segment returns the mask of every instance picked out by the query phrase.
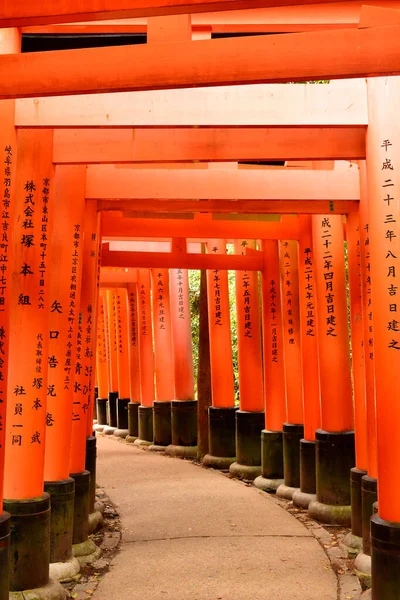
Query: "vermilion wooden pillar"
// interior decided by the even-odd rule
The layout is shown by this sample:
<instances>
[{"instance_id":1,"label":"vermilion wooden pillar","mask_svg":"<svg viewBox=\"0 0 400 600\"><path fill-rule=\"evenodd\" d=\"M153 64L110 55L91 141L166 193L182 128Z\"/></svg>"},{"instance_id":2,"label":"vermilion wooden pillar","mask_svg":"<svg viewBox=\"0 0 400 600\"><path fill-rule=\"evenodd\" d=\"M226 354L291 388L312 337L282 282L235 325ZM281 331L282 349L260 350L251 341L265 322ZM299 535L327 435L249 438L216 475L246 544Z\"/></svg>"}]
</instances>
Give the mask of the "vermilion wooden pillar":
<instances>
[{"instance_id":1,"label":"vermilion wooden pillar","mask_svg":"<svg viewBox=\"0 0 400 600\"><path fill-rule=\"evenodd\" d=\"M172 332L170 298L169 269L152 269L151 273L152 287L152 307L154 334L155 358L156 398L153 405L153 423L154 443L149 450L156 451L164 451L166 446L170 445L172 440L171 431L171 403L175 396Z\"/></svg>"},{"instance_id":2,"label":"vermilion wooden pillar","mask_svg":"<svg viewBox=\"0 0 400 600\"><path fill-rule=\"evenodd\" d=\"M168 454L181 457L197 457L197 403L194 392L194 383L190 310L188 273L187 269L170 269L170 289L174 363L175 399L172 403L171 414L172 443L167 449Z\"/></svg>"},{"instance_id":3,"label":"vermilion wooden pillar","mask_svg":"<svg viewBox=\"0 0 400 600\"><path fill-rule=\"evenodd\" d=\"M141 395L140 364L139 339L138 295L137 283L130 283L127 288L128 292L129 318L128 328L129 334L130 379L130 397L131 401L128 406L128 424L129 434L125 440L131 443L135 442L138 437L138 411L140 403Z\"/></svg>"},{"instance_id":4,"label":"vermilion wooden pillar","mask_svg":"<svg viewBox=\"0 0 400 600\"><path fill-rule=\"evenodd\" d=\"M275 492L283 482L283 439L282 435L283 425L286 421L286 406L284 368L281 292L280 287L279 244L277 240L263 240L262 249L264 256L264 268L262 274L262 313L263 347L264 387L265 422L265 428L261 433L261 475L255 479L254 484L259 488L269 492Z\"/></svg>"},{"instance_id":5,"label":"vermilion wooden pillar","mask_svg":"<svg viewBox=\"0 0 400 600\"><path fill-rule=\"evenodd\" d=\"M129 433L128 426L128 405L130 401L130 368L129 345L128 316L128 298L126 288L117 288L116 293L117 321L118 347L117 361L118 365L118 381L119 397L117 400L117 430L113 432L116 437L126 438Z\"/></svg>"},{"instance_id":6,"label":"vermilion wooden pillar","mask_svg":"<svg viewBox=\"0 0 400 600\"><path fill-rule=\"evenodd\" d=\"M398 485L400 458L400 440L397 430L400 414L399 394L400 344L399 294L400 272L399 262L400 252L400 230L399 226L400 212L400 174L398 164L400 141L400 130L398 120L400 105L400 77L387 77L367 81L368 98L367 173L372 292L376 404L378 487L378 512L371 521L372 559L372 599L395 600L400 588L400 504L398 500Z\"/></svg>"},{"instance_id":7,"label":"vermilion wooden pillar","mask_svg":"<svg viewBox=\"0 0 400 600\"><path fill-rule=\"evenodd\" d=\"M77 417L74 402L75 371L82 261L83 227L85 200L86 168L78 166L65 166L56 168L54 180L55 197L57 198L57 209L54 218L50 288L50 304L48 358L46 366L48 391L47 395L45 463L44 467L45 489L52 498L50 562L55 563L71 561L74 524L74 509L75 479L69 476L70 471L69 467L70 453L74 451L72 444L72 419ZM79 562L65 567L79 573ZM57 572L63 573L63 568L56 566Z\"/></svg>"},{"instance_id":8,"label":"vermilion wooden pillar","mask_svg":"<svg viewBox=\"0 0 400 600\"><path fill-rule=\"evenodd\" d=\"M235 419L234 384L232 362L232 350L228 277L228 272L215 269L206 272L207 282L208 314L210 349L212 404L208 409L209 427L209 453L203 458L203 464L215 468L228 468L235 460L236 451L235 444ZM206 250L209 255L226 254L226 240L211 239L206 243Z\"/></svg>"},{"instance_id":9,"label":"vermilion wooden pillar","mask_svg":"<svg viewBox=\"0 0 400 600\"><path fill-rule=\"evenodd\" d=\"M299 307L298 242L286 240L280 242L280 270L283 323L283 331L287 420L283 427L284 484L278 488L277 494L282 497L291 499L294 493L300 486L300 441L303 437L304 430L303 425L303 378L301 356L300 318Z\"/></svg>"},{"instance_id":10,"label":"vermilion wooden pillar","mask_svg":"<svg viewBox=\"0 0 400 600\"><path fill-rule=\"evenodd\" d=\"M360 230L360 216L357 212L346 217L346 231L348 266L348 274L350 301L350 322L352 346L352 364L353 386L354 418L355 442L355 467L351 469L351 505L352 513L351 517L352 533L345 541L351 546L359 549L362 532L362 515L361 488L362 478L366 473L368 459L367 452L367 424L366 401L366 371L365 358L366 346L364 336L364 320L367 316L363 310L363 295L362 280L363 276L362 261L362 250ZM369 533L369 517L368 519L368 535Z\"/></svg>"},{"instance_id":11,"label":"vermilion wooden pillar","mask_svg":"<svg viewBox=\"0 0 400 600\"><path fill-rule=\"evenodd\" d=\"M103 430L105 434L113 434L117 427L117 400L119 395L118 388L118 360L117 356L118 350L117 323L116 300L116 289L108 289L106 294L107 300L107 322L109 358L109 376L110 388L108 396L107 413L107 421L108 425Z\"/></svg>"},{"instance_id":12,"label":"vermilion wooden pillar","mask_svg":"<svg viewBox=\"0 0 400 600\"><path fill-rule=\"evenodd\" d=\"M2 238L0 244L0 251L2 258L0 296L0 311L1 351L0 372L0 600L9 600L9 557L10 535L10 515L3 510L4 453L6 442L6 411L9 355L11 301L10 297L11 281L11 254L15 205L15 193L17 150L17 134L14 126L15 104L14 100L0 102L0 126L1 174L2 182L0 200L3 216L1 223L2 229ZM18 29L0 29L0 53L20 53L21 38Z\"/></svg>"},{"instance_id":13,"label":"vermilion wooden pillar","mask_svg":"<svg viewBox=\"0 0 400 600\"><path fill-rule=\"evenodd\" d=\"M18 156L16 174L14 237L12 244L11 325L12 334L9 349L9 377L7 390L9 401L7 409L5 480L5 504L12 516L13 530L11 541L10 591L19 591L49 585L49 555L50 495L44 492L44 463L47 395L52 392L47 385L47 366L49 335L49 312L52 301L50 294L51 244L53 213L53 198L52 131L39 131L21 130L18 135Z\"/></svg>"},{"instance_id":14,"label":"vermilion wooden pillar","mask_svg":"<svg viewBox=\"0 0 400 600\"><path fill-rule=\"evenodd\" d=\"M154 375L155 367L153 345L153 336L151 312L151 278L149 269L138 269L138 283L137 287L138 295L139 332L140 366L141 402L138 412L138 438L134 443L138 445L151 445L153 441L153 403L155 398Z\"/></svg>"},{"instance_id":15,"label":"vermilion wooden pillar","mask_svg":"<svg viewBox=\"0 0 400 600\"><path fill-rule=\"evenodd\" d=\"M237 342L238 346L239 388L240 410L236 412L236 462L231 465L229 473L242 478L253 480L261 474L261 455L260 436L264 426L264 406L261 343L261 334L260 311L257 271L236 271L236 278ZM255 243L247 240L236 240L235 245L235 254L245 254L248 247L250 251L255 251Z\"/></svg>"},{"instance_id":16,"label":"vermilion wooden pillar","mask_svg":"<svg viewBox=\"0 0 400 600\"><path fill-rule=\"evenodd\" d=\"M368 202L368 191L365 161L361 161L359 165L360 171L360 211L361 275L362 290L365 370L365 398L366 402L365 439L365 456L363 462L364 466L358 475L362 478L359 486L360 516L363 554L360 558L365 566L370 564L367 558L371 553L370 519L374 511L374 504L377 499L377 479L378 475L377 452L376 412L375 399L375 372L374 349L373 314L372 291L371 258L371 243L369 231L370 226ZM357 443L357 424L356 426L356 445ZM362 567L358 564L358 568Z\"/></svg>"},{"instance_id":17,"label":"vermilion wooden pillar","mask_svg":"<svg viewBox=\"0 0 400 600\"><path fill-rule=\"evenodd\" d=\"M318 341L316 286L315 279L311 216L298 216L301 231L298 248L299 294L301 349L301 354L303 381L303 401L304 437L300 442L300 489L293 494L293 501L296 505L307 509L310 502L315 499L316 487L315 462L315 432L320 426L320 397L319 374Z\"/></svg>"},{"instance_id":18,"label":"vermilion wooden pillar","mask_svg":"<svg viewBox=\"0 0 400 600\"><path fill-rule=\"evenodd\" d=\"M97 410L97 423L94 427L95 430L102 432L107 423L107 405L109 389L108 351L107 348L107 336L106 309L105 305L106 301L106 291L100 288L98 303L97 326L96 368L98 387Z\"/></svg>"},{"instance_id":19,"label":"vermilion wooden pillar","mask_svg":"<svg viewBox=\"0 0 400 600\"><path fill-rule=\"evenodd\" d=\"M350 355L347 310L343 225L341 216L331 215L313 216L313 242L315 265L318 313L319 351L321 395L321 428L316 431L317 454L316 458L317 500L310 504L309 509L311 516L324 522L350 525L351 518L350 485L350 469L355 465L352 395L350 368Z\"/></svg>"},{"instance_id":20,"label":"vermilion wooden pillar","mask_svg":"<svg viewBox=\"0 0 400 600\"><path fill-rule=\"evenodd\" d=\"M93 200L86 200L85 211L81 290L80 299L80 308L81 322L79 326L82 330L82 347L81 360L82 368L75 374L75 381L77 385L77 393L81 403L82 409L86 417L86 444L85 469L90 472L89 525L89 533L93 532L103 518L100 512L95 510L96 480L96 438L93 432L93 417L96 398L94 383L95 383L96 348L99 278L100 217L97 211L97 202ZM83 436L83 428L79 431Z\"/></svg>"}]
</instances>

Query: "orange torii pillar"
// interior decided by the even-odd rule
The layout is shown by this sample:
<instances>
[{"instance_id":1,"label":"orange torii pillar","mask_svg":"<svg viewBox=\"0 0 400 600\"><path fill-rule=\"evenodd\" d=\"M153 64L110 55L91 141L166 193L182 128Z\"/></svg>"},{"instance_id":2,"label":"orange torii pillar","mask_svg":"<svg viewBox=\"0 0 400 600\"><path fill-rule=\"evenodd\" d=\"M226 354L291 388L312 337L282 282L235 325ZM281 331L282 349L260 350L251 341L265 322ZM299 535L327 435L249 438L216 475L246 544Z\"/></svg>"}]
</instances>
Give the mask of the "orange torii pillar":
<instances>
[{"instance_id":1,"label":"orange torii pillar","mask_svg":"<svg viewBox=\"0 0 400 600\"><path fill-rule=\"evenodd\" d=\"M303 416L303 378L301 356L300 318L299 295L298 250L298 241L280 241L280 265L283 325L284 357L286 393L287 421L283 426L284 483L277 490L277 495L283 498L292 499L294 492L300 488L300 440L304 437Z\"/></svg>"},{"instance_id":2,"label":"orange torii pillar","mask_svg":"<svg viewBox=\"0 0 400 600\"><path fill-rule=\"evenodd\" d=\"M230 467L230 473L235 476L249 480L253 480L261 474L261 446L260 442L261 432L264 428L264 409L261 340L261 331L260 312L257 271L236 271L236 296L239 386L240 410L236 411L236 461ZM235 254L245 254L247 246L255 252L255 243L247 240L235 240Z\"/></svg>"},{"instance_id":3,"label":"orange torii pillar","mask_svg":"<svg viewBox=\"0 0 400 600\"><path fill-rule=\"evenodd\" d=\"M355 451L355 464L350 473L351 497L351 525L352 529L343 542L348 546L350 557L362 549L362 501L361 494L362 478L366 473L368 462L367 444L366 381L366 373L365 354L368 349L365 343L365 329L364 325L366 316L363 306L363 279L364 271L362 267L362 250L359 213L352 213L346 216L346 231L348 266L348 274L350 305L350 326L352 345L353 404L354 409ZM372 513L372 509L368 519L368 536L369 534L369 520Z\"/></svg>"},{"instance_id":4,"label":"orange torii pillar","mask_svg":"<svg viewBox=\"0 0 400 600\"><path fill-rule=\"evenodd\" d=\"M286 421L286 406L283 347L282 307L281 300L279 251L279 242L275 240L262 240L262 249L264 256L264 266L262 274L262 311L263 345L264 387L265 428L261 433L261 475L254 480L254 484L260 489L272 493L283 483L283 425Z\"/></svg>"},{"instance_id":5,"label":"orange torii pillar","mask_svg":"<svg viewBox=\"0 0 400 600\"><path fill-rule=\"evenodd\" d=\"M138 294L137 283L128 283L128 289L129 321L128 320L129 343L130 371L130 402L128 406L128 426L129 434L125 439L126 442L131 443L135 442L138 437L138 410L140 405L141 399L140 364L139 337L138 304Z\"/></svg>"},{"instance_id":6,"label":"orange torii pillar","mask_svg":"<svg viewBox=\"0 0 400 600\"><path fill-rule=\"evenodd\" d=\"M52 130L39 131L20 130L18 134L18 153L16 175L14 235L11 268L12 275L11 292L11 332L9 351L9 377L7 391L9 401L7 407L4 506L12 515L11 555L10 566L10 590L15 591L54 586L59 591L59 585L49 580L50 537L50 495L44 492L44 466L46 423L46 398L50 391L47 385L47 368L49 333L51 245L53 214L53 198Z\"/></svg>"},{"instance_id":7,"label":"orange torii pillar","mask_svg":"<svg viewBox=\"0 0 400 600\"><path fill-rule=\"evenodd\" d=\"M119 397L117 400L117 428L114 432L115 437L125 438L129 435L128 422L128 405L130 402L130 368L129 345L128 318L128 298L126 288L117 288L116 293L117 321L118 349L117 359L118 361L118 383Z\"/></svg>"},{"instance_id":8,"label":"orange torii pillar","mask_svg":"<svg viewBox=\"0 0 400 600\"><path fill-rule=\"evenodd\" d=\"M309 504L309 513L315 519L324 522L349 526L351 522L350 469L355 466L352 395L347 308L343 225L341 215L317 215L312 217L314 258L317 294L321 401L321 429L316 430L316 485L317 499Z\"/></svg>"},{"instance_id":9,"label":"orange torii pillar","mask_svg":"<svg viewBox=\"0 0 400 600\"><path fill-rule=\"evenodd\" d=\"M75 487L75 479L69 475L69 458L72 439L73 392L75 374L76 344L79 313L79 293L80 295L83 234L82 228L84 216L86 171L85 167L68 166L55 168L54 186L57 208L54 217L50 287L50 301L49 334L47 369L47 390L45 465L44 466L45 490L51 498L50 563L66 563L50 565L50 574L59 579L76 574L80 571L79 563L73 556L72 547L75 516L74 511Z\"/></svg>"},{"instance_id":10,"label":"orange torii pillar","mask_svg":"<svg viewBox=\"0 0 400 600\"><path fill-rule=\"evenodd\" d=\"M236 411L234 395L234 383L232 363L232 349L228 279L228 271L216 269L206 271L207 283L208 313L210 350L212 406L208 409L209 453L203 457L203 464L212 468L227 469L236 459L235 434L235 415ZM226 240L211 239L206 242L206 250L208 254L226 254Z\"/></svg>"},{"instance_id":11,"label":"orange torii pillar","mask_svg":"<svg viewBox=\"0 0 400 600\"><path fill-rule=\"evenodd\" d=\"M192 348L191 325L189 294L188 271L184 269L170 269L170 290L173 345L175 389L175 397L171 405L171 420L172 444L165 450L169 455L185 458L197 458L197 402L194 398L194 382Z\"/></svg>"},{"instance_id":12,"label":"orange torii pillar","mask_svg":"<svg viewBox=\"0 0 400 600\"><path fill-rule=\"evenodd\" d=\"M375 394L374 336L373 331L373 317L371 279L371 261L369 229L369 216L367 190L366 167L365 161L361 161L359 165L360 169L360 225L362 289L364 337L365 343L365 380L366 420L364 417L365 437L365 449L364 468L357 473L361 480L357 488L359 534L363 540L357 538L358 544L356 548L363 551L356 558L357 563L356 567L358 572L366 573L369 578L371 571L371 549L370 520L374 510L374 504L377 500L377 478L378 474L377 455L377 444ZM356 460L358 460L357 445L358 428L356 422ZM354 513L352 494L352 518Z\"/></svg>"},{"instance_id":13,"label":"orange torii pillar","mask_svg":"<svg viewBox=\"0 0 400 600\"><path fill-rule=\"evenodd\" d=\"M106 294L107 300L108 345L109 351L109 366L110 382L107 407L107 425L102 432L108 435L113 434L117 427L117 400L119 395L118 388L118 340L117 323L116 300L116 290L115 289L108 289Z\"/></svg>"},{"instance_id":14,"label":"orange torii pillar","mask_svg":"<svg viewBox=\"0 0 400 600\"><path fill-rule=\"evenodd\" d=\"M366 155L369 219L369 230L371 246L371 279L372 287L375 378L376 398L378 509L371 520L372 596L374 600L393 600L398 598L400 586L400 507L398 488L400 461L400 440L397 429L400 418L400 404L398 400L400 395L400 305L398 301L400 291L400 171L399 158L400 138L399 116L400 77L388 77L367 80L369 125L367 135L367 148Z\"/></svg>"},{"instance_id":15,"label":"orange torii pillar","mask_svg":"<svg viewBox=\"0 0 400 600\"><path fill-rule=\"evenodd\" d=\"M3 484L6 435L6 410L8 375L9 343L11 333L10 322L11 303L10 299L11 277L11 246L13 239L13 230L15 203L15 187L17 151L17 137L14 125L15 100L0 102L0 127L1 186L0 203L3 214L1 221L2 237L0 244L1 265L0 302L0 413L0 600L9 600L9 558L10 536L10 514L3 510ZM20 53L21 38L18 29L0 29L0 53Z\"/></svg>"},{"instance_id":16,"label":"orange torii pillar","mask_svg":"<svg viewBox=\"0 0 400 600\"><path fill-rule=\"evenodd\" d=\"M94 430L102 432L107 424L107 406L109 389L108 346L107 319L107 307L106 290L100 288L98 302L97 325L96 369L98 385L98 396L96 401L97 405L97 424L94 425Z\"/></svg>"},{"instance_id":17,"label":"orange torii pillar","mask_svg":"<svg viewBox=\"0 0 400 600\"><path fill-rule=\"evenodd\" d=\"M175 396L172 332L170 298L169 269L152 269L151 273L152 283L152 303L153 325L154 330L156 398L153 405L153 425L154 443L149 449L153 451L163 451L172 443L171 426L171 403Z\"/></svg>"},{"instance_id":18,"label":"orange torii pillar","mask_svg":"<svg viewBox=\"0 0 400 600\"><path fill-rule=\"evenodd\" d=\"M137 286L138 298L139 331L140 369L141 404L138 408L138 437L133 444L143 446L150 446L153 442L153 404L155 397L154 375L155 367L153 347L153 336L151 312L151 278L149 269L140 268L138 271L138 282Z\"/></svg>"},{"instance_id":19,"label":"orange torii pillar","mask_svg":"<svg viewBox=\"0 0 400 600\"><path fill-rule=\"evenodd\" d=\"M97 316L99 300L98 294L99 278L98 258L99 254L99 233L100 219L97 209L97 201L87 199L85 207L84 234L80 305L80 319L82 330L82 343L81 362L82 368L75 375L75 382L77 386L77 396L76 400L80 400L82 410L86 417L86 446L85 469L90 472L89 525L89 534L93 531L103 519L95 505L96 489L96 439L93 429L93 416L95 407L96 397L94 386L94 378L96 355ZM83 427L79 432L83 436Z\"/></svg>"},{"instance_id":20,"label":"orange torii pillar","mask_svg":"<svg viewBox=\"0 0 400 600\"><path fill-rule=\"evenodd\" d=\"M320 412L319 362L318 353L317 308L312 235L312 223L311 216L298 216L301 229L298 249L299 281L300 328L301 338L301 351L303 382L303 398L304 438L300 440L300 489L293 494L293 501L295 505L306 509L311 501L316 499L315 448L315 432L320 426L321 417Z\"/></svg>"}]
</instances>

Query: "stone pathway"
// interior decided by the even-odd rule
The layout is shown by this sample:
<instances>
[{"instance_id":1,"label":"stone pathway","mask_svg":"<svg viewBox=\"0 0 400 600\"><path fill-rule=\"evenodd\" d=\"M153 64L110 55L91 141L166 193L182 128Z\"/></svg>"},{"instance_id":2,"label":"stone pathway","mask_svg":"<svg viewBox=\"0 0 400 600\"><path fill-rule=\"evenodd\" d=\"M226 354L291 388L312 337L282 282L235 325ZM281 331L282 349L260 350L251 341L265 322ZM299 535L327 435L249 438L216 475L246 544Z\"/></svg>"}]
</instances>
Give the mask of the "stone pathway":
<instances>
[{"instance_id":1,"label":"stone pathway","mask_svg":"<svg viewBox=\"0 0 400 600\"><path fill-rule=\"evenodd\" d=\"M98 436L98 483L116 506L121 518L122 540L120 551L112 560L110 570L101 581L94 594L95 600L337 600L357 596L340 594L337 577L325 552L312 533L271 498L254 488L188 462L151 453L107 437Z\"/></svg>"}]
</instances>

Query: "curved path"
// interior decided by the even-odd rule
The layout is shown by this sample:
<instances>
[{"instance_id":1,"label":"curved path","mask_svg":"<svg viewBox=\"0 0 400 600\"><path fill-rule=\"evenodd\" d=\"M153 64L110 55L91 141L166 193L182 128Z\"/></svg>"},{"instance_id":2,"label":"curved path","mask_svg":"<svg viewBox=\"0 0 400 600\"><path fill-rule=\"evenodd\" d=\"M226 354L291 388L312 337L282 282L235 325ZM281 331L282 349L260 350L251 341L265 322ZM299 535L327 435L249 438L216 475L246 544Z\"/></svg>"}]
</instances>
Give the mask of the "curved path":
<instances>
[{"instance_id":1,"label":"curved path","mask_svg":"<svg viewBox=\"0 0 400 600\"><path fill-rule=\"evenodd\" d=\"M112 561L110 572L106 574L95 593L96 600L337 600L337 580L326 555L317 541L302 524L257 489L226 478L219 473L199 467L188 462L154 454L102 436L98 436L98 482L117 506L120 513L123 530L121 551Z\"/></svg>"}]
</instances>

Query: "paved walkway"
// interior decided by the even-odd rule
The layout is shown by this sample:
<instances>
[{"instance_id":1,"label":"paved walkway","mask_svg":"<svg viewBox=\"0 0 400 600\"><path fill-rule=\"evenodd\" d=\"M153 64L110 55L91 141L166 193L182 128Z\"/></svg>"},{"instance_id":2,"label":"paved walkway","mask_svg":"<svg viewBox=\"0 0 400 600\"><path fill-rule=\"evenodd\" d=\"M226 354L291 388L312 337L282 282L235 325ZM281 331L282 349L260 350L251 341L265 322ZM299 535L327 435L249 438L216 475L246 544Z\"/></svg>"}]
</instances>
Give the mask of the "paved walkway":
<instances>
[{"instance_id":1,"label":"paved walkway","mask_svg":"<svg viewBox=\"0 0 400 600\"><path fill-rule=\"evenodd\" d=\"M216 472L202 468L185 461L157 455L105 437L98 436L98 482L117 506L121 516L123 530L121 552L113 559L110 572L106 574L95 593L94 600L337 600L337 581L326 555L317 541L301 523L255 488L227 478Z\"/></svg>"}]
</instances>

